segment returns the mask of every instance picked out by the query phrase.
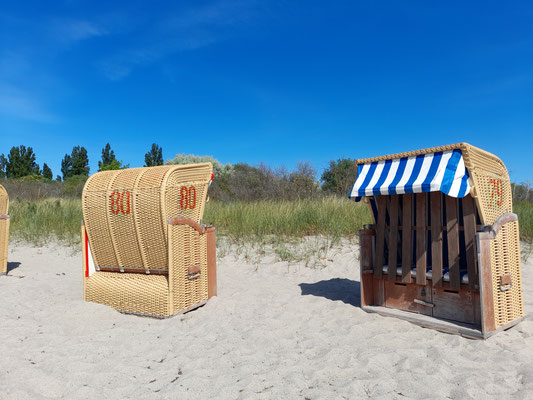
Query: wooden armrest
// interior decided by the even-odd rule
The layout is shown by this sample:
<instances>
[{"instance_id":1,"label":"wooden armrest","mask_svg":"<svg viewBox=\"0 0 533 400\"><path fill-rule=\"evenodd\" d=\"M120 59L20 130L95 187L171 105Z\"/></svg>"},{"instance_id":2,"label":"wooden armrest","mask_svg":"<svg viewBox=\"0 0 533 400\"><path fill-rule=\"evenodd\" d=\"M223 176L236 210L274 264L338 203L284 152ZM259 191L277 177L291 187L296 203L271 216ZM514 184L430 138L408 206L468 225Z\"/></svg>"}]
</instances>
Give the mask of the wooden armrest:
<instances>
[{"instance_id":1,"label":"wooden armrest","mask_svg":"<svg viewBox=\"0 0 533 400\"><path fill-rule=\"evenodd\" d=\"M518 217L517 214L508 212L501 215L492 225L488 227L489 229L488 231L490 239L495 239L497 236L503 225L508 224L506 223L518 221Z\"/></svg>"},{"instance_id":2,"label":"wooden armrest","mask_svg":"<svg viewBox=\"0 0 533 400\"><path fill-rule=\"evenodd\" d=\"M0 220L3 220L10 219L10 216L6 214L0 214Z\"/></svg>"},{"instance_id":3,"label":"wooden armrest","mask_svg":"<svg viewBox=\"0 0 533 400\"><path fill-rule=\"evenodd\" d=\"M203 224L202 225L191 219L186 217L180 216L176 216L178 217L171 218L169 219L168 224L173 225L187 225L191 227L201 234L204 234L207 226Z\"/></svg>"}]
</instances>

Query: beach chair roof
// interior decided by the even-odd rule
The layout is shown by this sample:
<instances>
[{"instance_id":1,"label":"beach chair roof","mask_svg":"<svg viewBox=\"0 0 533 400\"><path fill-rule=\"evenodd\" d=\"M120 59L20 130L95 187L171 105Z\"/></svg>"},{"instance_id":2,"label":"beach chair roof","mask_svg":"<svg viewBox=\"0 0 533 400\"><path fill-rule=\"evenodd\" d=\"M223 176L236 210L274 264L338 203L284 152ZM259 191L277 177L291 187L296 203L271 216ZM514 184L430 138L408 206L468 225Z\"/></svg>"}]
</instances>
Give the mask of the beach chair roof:
<instances>
[{"instance_id":1,"label":"beach chair roof","mask_svg":"<svg viewBox=\"0 0 533 400\"><path fill-rule=\"evenodd\" d=\"M350 196L358 198L366 196L402 194L407 193L418 193L440 191L452 197L461 198L465 196L470 192L471 184L462 154L460 149L445 150L422 154L398 157L394 156L381 160L368 161L358 164L358 175Z\"/></svg>"},{"instance_id":2,"label":"beach chair roof","mask_svg":"<svg viewBox=\"0 0 533 400\"><path fill-rule=\"evenodd\" d=\"M463 198L470 193L477 201L485 220L491 223L500 215L502 210L512 211L512 203L509 178L506 167L499 158L490 153L465 143L459 143L450 145L365 159L356 160L357 178L349 197L358 201L363 197L412 193L419 193L439 191L456 198Z\"/></svg>"}]
</instances>

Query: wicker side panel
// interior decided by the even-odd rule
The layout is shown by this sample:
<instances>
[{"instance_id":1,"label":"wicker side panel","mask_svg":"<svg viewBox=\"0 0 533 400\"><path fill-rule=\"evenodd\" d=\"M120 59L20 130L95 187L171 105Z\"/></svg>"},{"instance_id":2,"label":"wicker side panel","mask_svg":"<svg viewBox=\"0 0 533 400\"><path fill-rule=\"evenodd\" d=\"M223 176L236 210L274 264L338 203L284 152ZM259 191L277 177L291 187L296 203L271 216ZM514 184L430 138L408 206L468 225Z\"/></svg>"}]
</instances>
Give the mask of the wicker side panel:
<instances>
[{"instance_id":1,"label":"wicker side panel","mask_svg":"<svg viewBox=\"0 0 533 400\"><path fill-rule=\"evenodd\" d=\"M520 260L519 235L518 222L513 222L504 225L496 238L491 241L491 259L495 318L496 326L500 326L512 321L523 316L524 312L522 289L521 264ZM510 290L502 290L500 286L500 280L503 275L510 275L512 279L512 285Z\"/></svg>"},{"instance_id":2,"label":"wicker side panel","mask_svg":"<svg viewBox=\"0 0 533 400\"><path fill-rule=\"evenodd\" d=\"M8 243L9 227L10 219L1 219L0 222L0 275L7 273L7 265L8 247Z\"/></svg>"},{"instance_id":3,"label":"wicker side panel","mask_svg":"<svg viewBox=\"0 0 533 400\"><path fill-rule=\"evenodd\" d=\"M157 316L170 316L168 281L165 276L148 275L111 272L100 272L93 273L90 277L86 278L86 300L107 305L112 307L120 311L132 312L152 315Z\"/></svg>"},{"instance_id":4,"label":"wicker side panel","mask_svg":"<svg viewBox=\"0 0 533 400\"><path fill-rule=\"evenodd\" d=\"M207 234L200 234L192 228L186 225L169 225L169 258L170 268L169 272L170 286L172 292L173 314L201 301L208 299L207 260ZM191 275L189 268L200 266L200 272L199 276Z\"/></svg>"},{"instance_id":5,"label":"wicker side panel","mask_svg":"<svg viewBox=\"0 0 533 400\"><path fill-rule=\"evenodd\" d=\"M496 238L491 241L491 262L493 285L494 310L496 326L500 326L512 321L524 315L521 274L519 231L518 222L513 222L504 226ZM506 167L499 158L483 150L468 145L464 153L466 166L471 173L476 199L482 222L491 226L503 213L512 212L512 193L510 181ZM513 283L510 290L502 291L500 287L501 276L511 274Z\"/></svg>"},{"instance_id":6,"label":"wicker side panel","mask_svg":"<svg viewBox=\"0 0 533 400\"><path fill-rule=\"evenodd\" d=\"M209 164L205 164L200 168L191 168L174 171L169 175L165 189L164 195L165 201L165 215L166 219L181 215L199 222L202 220L207 196L207 191L213 167Z\"/></svg>"},{"instance_id":7,"label":"wicker side panel","mask_svg":"<svg viewBox=\"0 0 533 400\"><path fill-rule=\"evenodd\" d=\"M1 185L0 186L0 214L8 214L9 204L9 199L8 194L5 188Z\"/></svg>"},{"instance_id":8,"label":"wicker side panel","mask_svg":"<svg viewBox=\"0 0 533 400\"><path fill-rule=\"evenodd\" d=\"M95 174L89 177L84 188L82 196L82 206L83 216L86 226L91 228L87 231L94 261L96 266L118 266L118 262L113 244L111 233L108 224L107 216L110 205L108 199L107 190L113 179L120 171L107 171L109 172Z\"/></svg>"},{"instance_id":9,"label":"wicker side panel","mask_svg":"<svg viewBox=\"0 0 533 400\"><path fill-rule=\"evenodd\" d=\"M494 223L496 219L506 212L512 212L512 195L510 181L506 167L499 158L483 150L465 144L463 154L466 166L471 176L474 192L481 218L482 223L489 225Z\"/></svg>"}]
</instances>

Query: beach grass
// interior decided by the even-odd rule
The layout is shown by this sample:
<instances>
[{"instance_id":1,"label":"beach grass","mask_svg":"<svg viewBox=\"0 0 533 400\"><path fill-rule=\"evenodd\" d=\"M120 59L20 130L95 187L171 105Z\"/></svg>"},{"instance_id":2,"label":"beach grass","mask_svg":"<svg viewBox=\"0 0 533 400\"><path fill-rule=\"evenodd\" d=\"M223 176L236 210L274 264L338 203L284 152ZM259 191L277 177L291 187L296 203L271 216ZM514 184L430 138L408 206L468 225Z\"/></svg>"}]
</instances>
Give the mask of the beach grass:
<instances>
[{"instance_id":1,"label":"beach grass","mask_svg":"<svg viewBox=\"0 0 533 400\"><path fill-rule=\"evenodd\" d=\"M325 236L334 240L343 237L356 237L358 230L365 224L371 223L368 207L364 204L333 196L314 199L270 201L232 202L211 201L207 203L203 221L215 225L219 236L235 241L264 241L267 237L283 240L297 239L312 236ZM34 201L26 201L14 200L10 205L11 224L10 235L12 239L21 239L39 246L53 238L68 245L79 244L80 226L82 218L81 201L77 199L46 198ZM529 242L533 241L533 203L524 201L515 204L514 210L519 216L521 238Z\"/></svg>"},{"instance_id":2,"label":"beach grass","mask_svg":"<svg viewBox=\"0 0 533 400\"><path fill-rule=\"evenodd\" d=\"M533 202L527 201L522 201L514 204L513 207L513 211L518 215L519 219L519 227L521 239L531 243L533 240Z\"/></svg>"},{"instance_id":3,"label":"beach grass","mask_svg":"<svg viewBox=\"0 0 533 400\"><path fill-rule=\"evenodd\" d=\"M68 245L75 245L79 244L80 238L80 228L82 219L81 200L75 199L46 198L41 200L33 201L14 201L10 202L10 206L9 213L11 217L10 226L10 238L15 239L23 240L36 245L42 245L48 241L53 240L59 241Z\"/></svg>"},{"instance_id":4,"label":"beach grass","mask_svg":"<svg viewBox=\"0 0 533 400\"><path fill-rule=\"evenodd\" d=\"M371 223L371 219L367 205L332 196L317 199L274 201L232 202L227 203L214 201L207 204L204 220L215 225L220 233L236 239L241 239L249 237L263 237L268 235L298 237L321 235L336 237L352 236L357 235L358 230L365 224Z\"/></svg>"}]
</instances>

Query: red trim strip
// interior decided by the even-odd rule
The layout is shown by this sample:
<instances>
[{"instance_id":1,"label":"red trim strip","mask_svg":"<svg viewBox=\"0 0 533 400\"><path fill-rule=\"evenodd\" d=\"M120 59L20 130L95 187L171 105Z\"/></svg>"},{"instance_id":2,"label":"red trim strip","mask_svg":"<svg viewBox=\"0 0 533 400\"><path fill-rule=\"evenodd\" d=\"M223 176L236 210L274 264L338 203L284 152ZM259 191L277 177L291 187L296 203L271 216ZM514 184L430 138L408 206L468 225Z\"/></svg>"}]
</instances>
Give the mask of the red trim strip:
<instances>
[{"instance_id":1,"label":"red trim strip","mask_svg":"<svg viewBox=\"0 0 533 400\"><path fill-rule=\"evenodd\" d=\"M85 231L85 271L85 277L89 277L89 267L88 262L89 258L88 253L89 249L88 248L88 239L86 229Z\"/></svg>"}]
</instances>

